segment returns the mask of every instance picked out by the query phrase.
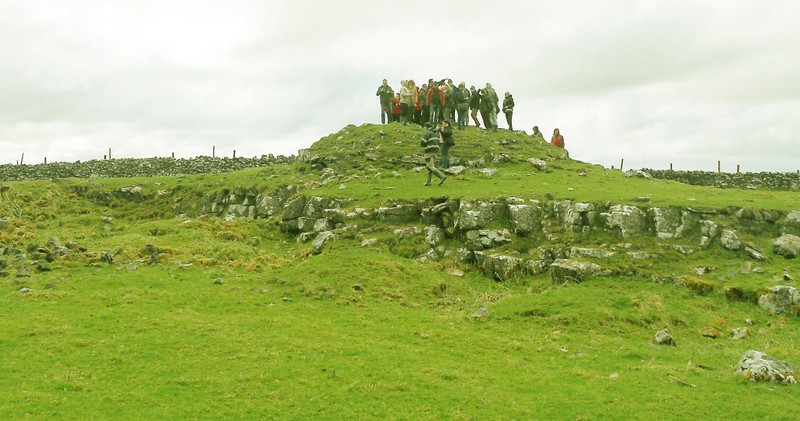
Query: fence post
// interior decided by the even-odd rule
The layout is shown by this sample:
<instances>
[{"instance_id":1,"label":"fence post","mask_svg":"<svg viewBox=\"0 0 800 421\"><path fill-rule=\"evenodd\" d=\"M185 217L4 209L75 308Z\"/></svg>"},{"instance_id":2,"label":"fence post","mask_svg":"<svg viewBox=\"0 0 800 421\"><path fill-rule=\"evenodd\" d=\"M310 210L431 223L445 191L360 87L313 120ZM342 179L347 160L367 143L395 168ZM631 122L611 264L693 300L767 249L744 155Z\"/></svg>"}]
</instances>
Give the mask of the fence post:
<instances>
[{"instance_id":1,"label":"fence post","mask_svg":"<svg viewBox=\"0 0 800 421\"><path fill-rule=\"evenodd\" d=\"M669 164L670 170L671 171L673 171L673 164L671 163Z\"/></svg>"},{"instance_id":2,"label":"fence post","mask_svg":"<svg viewBox=\"0 0 800 421\"><path fill-rule=\"evenodd\" d=\"M737 174L740 174L740 164L737 164Z\"/></svg>"},{"instance_id":3,"label":"fence post","mask_svg":"<svg viewBox=\"0 0 800 421\"><path fill-rule=\"evenodd\" d=\"M24 161L24 153L22 153L21 158L19 162L19 165L23 165Z\"/></svg>"},{"instance_id":4,"label":"fence post","mask_svg":"<svg viewBox=\"0 0 800 421\"><path fill-rule=\"evenodd\" d=\"M44 164L47 164L47 157L44 157Z\"/></svg>"},{"instance_id":5,"label":"fence post","mask_svg":"<svg viewBox=\"0 0 800 421\"><path fill-rule=\"evenodd\" d=\"M215 146L212 146L212 158L215 158Z\"/></svg>"},{"instance_id":6,"label":"fence post","mask_svg":"<svg viewBox=\"0 0 800 421\"><path fill-rule=\"evenodd\" d=\"M233 157L235 160L236 156L236 150L233 150Z\"/></svg>"},{"instance_id":7,"label":"fence post","mask_svg":"<svg viewBox=\"0 0 800 421\"><path fill-rule=\"evenodd\" d=\"M722 174L721 173L721 161L718 160L718 175Z\"/></svg>"},{"instance_id":8,"label":"fence post","mask_svg":"<svg viewBox=\"0 0 800 421\"><path fill-rule=\"evenodd\" d=\"M623 171L624 158L622 159L621 160L620 167L620 171Z\"/></svg>"}]
</instances>

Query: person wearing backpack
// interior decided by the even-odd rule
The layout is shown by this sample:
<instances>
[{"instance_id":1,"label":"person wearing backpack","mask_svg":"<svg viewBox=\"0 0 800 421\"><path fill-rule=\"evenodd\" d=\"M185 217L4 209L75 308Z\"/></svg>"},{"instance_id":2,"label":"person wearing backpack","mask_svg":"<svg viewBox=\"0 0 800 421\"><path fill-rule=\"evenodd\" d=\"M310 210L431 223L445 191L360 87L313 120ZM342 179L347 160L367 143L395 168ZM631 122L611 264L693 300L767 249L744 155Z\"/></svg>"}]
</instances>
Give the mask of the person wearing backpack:
<instances>
[{"instance_id":1,"label":"person wearing backpack","mask_svg":"<svg viewBox=\"0 0 800 421\"><path fill-rule=\"evenodd\" d=\"M425 154L425 165L428 171L427 176L427 180L424 186L431 186L432 175L436 175L440 179L439 186L443 183L447 177L439 170L435 166L434 162L436 156L440 150L440 136L438 131L434 130L435 126L431 123L421 137L420 144Z\"/></svg>"}]
</instances>

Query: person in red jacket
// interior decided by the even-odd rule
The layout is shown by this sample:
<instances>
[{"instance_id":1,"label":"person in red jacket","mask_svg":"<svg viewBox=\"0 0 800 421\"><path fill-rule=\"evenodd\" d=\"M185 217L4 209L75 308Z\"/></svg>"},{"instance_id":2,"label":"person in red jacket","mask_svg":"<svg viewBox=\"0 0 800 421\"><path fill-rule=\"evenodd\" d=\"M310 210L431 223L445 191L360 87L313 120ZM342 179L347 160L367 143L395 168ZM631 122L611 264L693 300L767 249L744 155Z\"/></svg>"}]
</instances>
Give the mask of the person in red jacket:
<instances>
[{"instance_id":1,"label":"person in red jacket","mask_svg":"<svg viewBox=\"0 0 800 421\"><path fill-rule=\"evenodd\" d=\"M396 95L392 98L391 103L391 111L392 117L391 122L400 122L400 119L402 112L400 93L396 93Z\"/></svg>"},{"instance_id":2,"label":"person in red jacket","mask_svg":"<svg viewBox=\"0 0 800 421\"><path fill-rule=\"evenodd\" d=\"M443 120L441 113L445 102L445 96L439 85L434 84L429 87L426 103L429 105L430 114L429 123L437 123Z\"/></svg>"},{"instance_id":3,"label":"person in red jacket","mask_svg":"<svg viewBox=\"0 0 800 421\"><path fill-rule=\"evenodd\" d=\"M563 148L565 147L564 140L563 136L560 133L559 129L555 128L551 139L551 143L555 146L559 148Z\"/></svg>"}]
</instances>

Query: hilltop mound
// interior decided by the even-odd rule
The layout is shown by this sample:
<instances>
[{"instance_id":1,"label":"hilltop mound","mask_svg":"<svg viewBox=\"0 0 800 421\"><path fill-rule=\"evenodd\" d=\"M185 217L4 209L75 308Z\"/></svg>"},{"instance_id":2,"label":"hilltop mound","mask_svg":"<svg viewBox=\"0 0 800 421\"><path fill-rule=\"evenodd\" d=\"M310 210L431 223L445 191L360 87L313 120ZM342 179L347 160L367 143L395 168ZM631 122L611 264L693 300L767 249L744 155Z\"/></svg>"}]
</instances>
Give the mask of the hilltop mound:
<instances>
[{"instance_id":1,"label":"hilltop mound","mask_svg":"<svg viewBox=\"0 0 800 421\"><path fill-rule=\"evenodd\" d=\"M298 158L302 161L311 163L320 167L330 166L338 169L359 168L366 166L388 169L400 169L420 165L423 152L418 142L424 130L421 126L392 124L386 125L365 124L360 126L347 126L340 131L322 138L308 149L301 151ZM569 160L567 151L556 147L518 131L504 131L489 132L475 127L468 127L464 130L454 130L454 137L456 144L450 151L452 166L479 167L514 162L523 162L531 158L550 160Z\"/></svg>"}]
</instances>

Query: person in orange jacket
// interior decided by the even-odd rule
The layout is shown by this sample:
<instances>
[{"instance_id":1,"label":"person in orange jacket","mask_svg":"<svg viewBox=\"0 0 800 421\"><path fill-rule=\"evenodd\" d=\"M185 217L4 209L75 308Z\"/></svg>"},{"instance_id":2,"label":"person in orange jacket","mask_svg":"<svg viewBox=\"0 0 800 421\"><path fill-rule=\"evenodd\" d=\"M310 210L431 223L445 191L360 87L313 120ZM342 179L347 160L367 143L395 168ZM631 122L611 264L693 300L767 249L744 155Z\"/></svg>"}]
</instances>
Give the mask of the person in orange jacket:
<instances>
[{"instance_id":1,"label":"person in orange jacket","mask_svg":"<svg viewBox=\"0 0 800 421\"><path fill-rule=\"evenodd\" d=\"M551 139L551 143L555 146L559 148L563 148L565 147L564 138L560 133L559 129L555 128Z\"/></svg>"},{"instance_id":2,"label":"person in orange jacket","mask_svg":"<svg viewBox=\"0 0 800 421\"><path fill-rule=\"evenodd\" d=\"M442 109L445 103L445 96L439 85L434 84L429 87L426 103L429 105L430 111L429 109L430 114L429 123L437 123L443 119L442 113Z\"/></svg>"}]
</instances>

